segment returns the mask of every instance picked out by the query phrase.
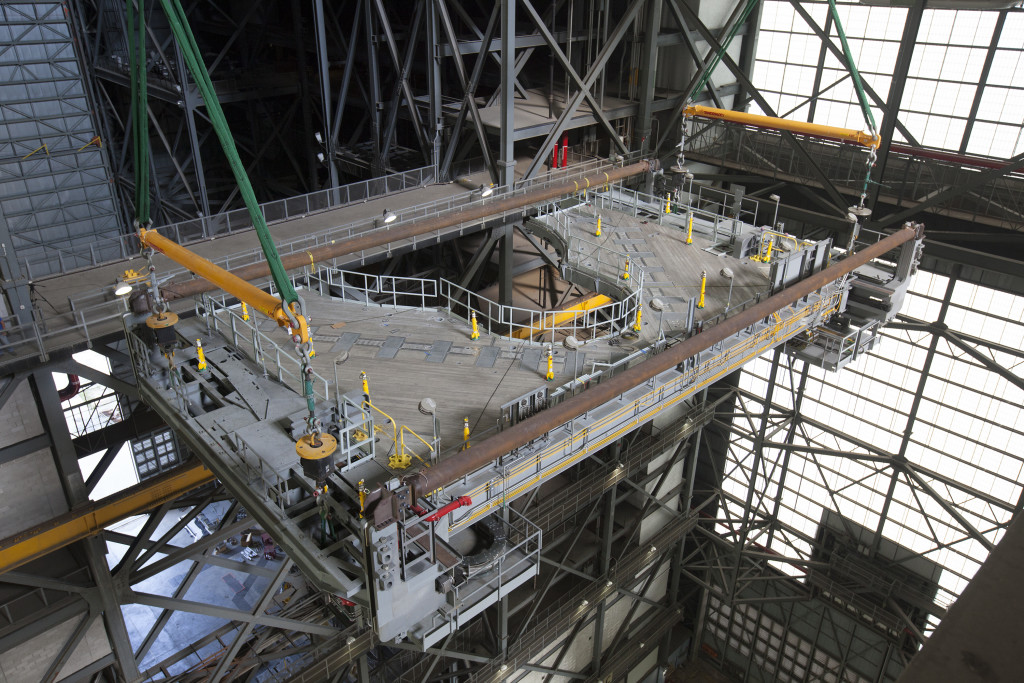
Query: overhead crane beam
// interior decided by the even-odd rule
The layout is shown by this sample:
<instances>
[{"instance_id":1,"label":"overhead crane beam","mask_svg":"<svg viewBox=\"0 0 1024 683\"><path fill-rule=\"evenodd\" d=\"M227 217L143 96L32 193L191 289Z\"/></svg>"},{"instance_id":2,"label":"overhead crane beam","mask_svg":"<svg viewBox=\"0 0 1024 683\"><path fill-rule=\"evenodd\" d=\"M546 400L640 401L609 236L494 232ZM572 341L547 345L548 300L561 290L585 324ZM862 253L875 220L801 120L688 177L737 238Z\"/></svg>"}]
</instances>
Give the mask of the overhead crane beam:
<instances>
[{"instance_id":1,"label":"overhead crane beam","mask_svg":"<svg viewBox=\"0 0 1024 683\"><path fill-rule=\"evenodd\" d=\"M0 541L0 574L6 572L70 544L102 532L104 528L121 520L157 507L215 479L214 474L198 461L158 476L100 500L86 504Z\"/></svg>"}]
</instances>

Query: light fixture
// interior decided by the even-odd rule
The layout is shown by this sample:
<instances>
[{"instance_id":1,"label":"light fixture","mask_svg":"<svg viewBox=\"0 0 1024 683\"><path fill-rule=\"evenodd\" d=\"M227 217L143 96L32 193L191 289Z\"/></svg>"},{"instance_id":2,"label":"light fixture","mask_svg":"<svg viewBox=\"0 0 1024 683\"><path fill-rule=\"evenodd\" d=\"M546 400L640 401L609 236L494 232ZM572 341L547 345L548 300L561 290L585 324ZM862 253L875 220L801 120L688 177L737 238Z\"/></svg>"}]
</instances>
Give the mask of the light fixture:
<instances>
[{"instance_id":1,"label":"light fixture","mask_svg":"<svg viewBox=\"0 0 1024 683\"><path fill-rule=\"evenodd\" d=\"M580 604L580 607L584 608L588 606L589 605L589 601L587 599L583 599Z\"/></svg>"},{"instance_id":2,"label":"light fixture","mask_svg":"<svg viewBox=\"0 0 1024 683\"><path fill-rule=\"evenodd\" d=\"M382 215L382 220L384 224L389 224L397 220L397 215L393 212L389 210L385 209Z\"/></svg>"},{"instance_id":3,"label":"light fixture","mask_svg":"<svg viewBox=\"0 0 1024 683\"><path fill-rule=\"evenodd\" d=\"M606 583L606 587L611 588L613 585L613 581L609 580Z\"/></svg>"},{"instance_id":4,"label":"light fixture","mask_svg":"<svg viewBox=\"0 0 1024 683\"><path fill-rule=\"evenodd\" d=\"M655 545L651 545L650 548L650 552L653 553L657 551L657 549Z\"/></svg>"},{"instance_id":5,"label":"light fixture","mask_svg":"<svg viewBox=\"0 0 1024 683\"><path fill-rule=\"evenodd\" d=\"M326 157L325 156L322 152L318 152L316 156L319 162L324 163Z\"/></svg>"},{"instance_id":6,"label":"light fixture","mask_svg":"<svg viewBox=\"0 0 1024 683\"><path fill-rule=\"evenodd\" d=\"M121 282L116 287L114 291L115 296L121 297L130 294L133 290L133 286L127 283Z\"/></svg>"},{"instance_id":7,"label":"light fixture","mask_svg":"<svg viewBox=\"0 0 1024 683\"><path fill-rule=\"evenodd\" d=\"M481 185L479 189L480 194L482 198L487 198L493 194L493 187L490 185Z\"/></svg>"},{"instance_id":8,"label":"light fixture","mask_svg":"<svg viewBox=\"0 0 1024 683\"><path fill-rule=\"evenodd\" d=\"M319 131L316 131L314 134L315 139L318 144L323 144L323 139Z\"/></svg>"},{"instance_id":9,"label":"light fixture","mask_svg":"<svg viewBox=\"0 0 1024 683\"><path fill-rule=\"evenodd\" d=\"M506 664L502 664L500 667L500 672L504 672L508 670L508 665Z\"/></svg>"}]
</instances>

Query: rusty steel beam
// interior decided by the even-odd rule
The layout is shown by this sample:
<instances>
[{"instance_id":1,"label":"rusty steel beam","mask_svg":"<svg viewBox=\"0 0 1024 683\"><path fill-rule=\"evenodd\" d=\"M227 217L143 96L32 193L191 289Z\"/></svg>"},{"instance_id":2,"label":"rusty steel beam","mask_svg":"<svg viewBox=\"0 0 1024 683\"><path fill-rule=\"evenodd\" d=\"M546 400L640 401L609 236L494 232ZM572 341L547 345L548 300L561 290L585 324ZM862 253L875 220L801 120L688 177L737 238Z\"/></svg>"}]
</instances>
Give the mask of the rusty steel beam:
<instances>
[{"instance_id":1,"label":"rusty steel beam","mask_svg":"<svg viewBox=\"0 0 1024 683\"><path fill-rule=\"evenodd\" d=\"M294 254L283 256L281 260L286 270L297 269L315 262L321 262L413 237L428 234L463 223L482 219L591 188L600 186L648 171L657 170L657 160L645 160L630 165L515 196L475 205L427 219L385 230L379 230ZM217 286L203 279L161 285L161 293L166 300L171 301L215 290ZM269 276L271 270L265 262L230 271L232 275L247 281Z\"/></svg>"},{"instance_id":2,"label":"rusty steel beam","mask_svg":"<svg viewBox=\"0 0 1024 683\"><path fill-rule=\"evenodd\" d=\"M922 235L922 226L908 225L857 253L852 255L702 332L689 338L608 380L537 414L449 458L406 476L403 482L410 488L408 501L412 502L438 488L456 481L540 436L614 399L621 394L680 364L687 359L809 295L886 252Z\"/></svg>"}]
</instances>

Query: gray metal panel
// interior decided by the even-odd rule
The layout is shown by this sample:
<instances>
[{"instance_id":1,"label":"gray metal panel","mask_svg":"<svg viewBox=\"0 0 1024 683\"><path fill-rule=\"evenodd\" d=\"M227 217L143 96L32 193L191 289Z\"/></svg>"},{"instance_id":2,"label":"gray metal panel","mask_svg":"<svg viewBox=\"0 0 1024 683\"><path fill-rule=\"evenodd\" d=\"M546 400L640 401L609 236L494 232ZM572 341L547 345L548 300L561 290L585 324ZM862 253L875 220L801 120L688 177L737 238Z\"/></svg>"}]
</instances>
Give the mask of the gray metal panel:
<instances>
[{"instance_id":1,"label":"gray metal panel","mask_svg":"<svg viewBox=\"0 0 1024 683\"><path fill-rule=\"evenodd\" d=\"M435 341L430 349L427 353L425 360L428 362L443 363L449 351L453 345L451 341Z\"/></svg>"},{"instance_id":2,"label":"gray metal panel","mask_svg":"<svg viewBox=\"0 0 1024 683\"><path fill-rule=\"evenodd\" d=\"M536 372L539 364L541 362L542 350L538 348L530 348L524 351L520 364L520 369L529 372Z\"/></svg>"},{"instance_id":3,"label":"gray metal panel","mask_svg":"<svg viewBox=\"0 0 1024 683\"><path fill-rule=\"evenodd\" d=\"M399 350L405 342L405 337L388 336L376 357L382 359L391 359L395 358Z\"/></svg>"},{"instance_id":4,"label":"gray metal panel","mask_svg":"<svg viewBox=\"0 0 1024 683\"><path fill-rule=\"evenodd\" d=\"M492 368L501 351L499 347L491 347L482 348L475 364L477 367Z\"/></svg>"},{"instance_id":5,"label":"gray metal panel","mask_svg":"<svg viewBox=\"0 0 1024 683\"><path fill-rule=\"evenodd\" d=\"M360 337L360 333L345 332L347 333L342 334L338 341L334 344L330 350L330 353L338 353L350 350L351 348Z\"/></svg>"},{"instance_id":6,"label":"gray metal panel","mask_svg":"<svg viewBox=\"0 0 1024 683\"><path fill-rule=\"evenodd\" d=\"M14 247L25 276L34 277L85 266L122 256L119 219L104 150L97 146L99 128L78 61L68 19L61 2L40 2L25 4L0 4L0 114L0 211L6 219Z\"/></svg>"}]
</instances>

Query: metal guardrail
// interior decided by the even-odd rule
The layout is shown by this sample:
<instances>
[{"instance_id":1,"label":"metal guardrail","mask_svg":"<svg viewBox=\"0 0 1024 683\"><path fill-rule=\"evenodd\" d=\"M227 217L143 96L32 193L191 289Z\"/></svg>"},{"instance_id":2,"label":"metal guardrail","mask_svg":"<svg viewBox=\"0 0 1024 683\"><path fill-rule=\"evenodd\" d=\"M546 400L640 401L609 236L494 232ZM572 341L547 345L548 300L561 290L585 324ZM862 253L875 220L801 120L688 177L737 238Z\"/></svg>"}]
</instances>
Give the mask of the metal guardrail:
<instances>
[{"instance_id":1,"label":"metal guardrail","mask_svg":"<svg viewBox=\"0 0 1024 683\"><path fill-rule=\"evenodd\" d=\"M301 364L296 354L283 349L252 322L246 320L234 310L226 304L227 295L222 295L220 299L204 294L195 304L196 315L206 322L208 327L231 341L234 347L242 352L262 369L265 376L274 375L280 383L288 385L299 394L303 395ZM312 375L314 394L324 401L330 400L330 388L326 379L314 372Z\"/></svg>"},{"instance_id":2,"label":"metal guardrail","mask_svg":"<svg viewBox=\"0 0 1024 683\"><path fill-rule=\"evenodd\" d=\"M294 197L264 203L259 205L268 224L281 222L400 192L437 181L432 166L388 175ZM133 235L124 235L116 238L101 236L95 246L91 245L88 252L75 251L55 245L42 245L52 256L42 260L22 259L25 275L29 280L127 258L138 252L137 238ZM237 209L231 211L170 224L156 228L159 233L184 245L253 228L247 209Z\"/></svg>"},{"instance_id":3,"label":"metal guardrail","mask_svg":"<svg viewBox=\"0 0 1024 683\"><path fill-rule=\"evenodd\" d=\"M20 325L5 324L0 330L0 362L6 360L6 354L19 357L37 357L43 361L47 361L52 350L80 344L91 346L93 337L91 329L101 324L118 320L125 310L122 300L109 300L110 293L102 289L68 299L68 311L45 313L37 307L31 311L32 322ZM285 254L304 251L312 247L379 228L370 221L359 221L354 223L313 234L281 245L280 253ZM555 170L531 180L518 183L514 193L522 193L535 188L548 186L579 174L589 174L608 163L604 159L585 158L572 156L578 162L567 168ZM474 201L488 201L474 198L469 192L456 197L411 207L399 214L399 220L412 220L455 209ZM213 261L227 270L264 261L261 250L253 248ZM120 247L107 259L99 258L98 252L89 254L87 265L91 266L122 259L127 254ZM162 273L161 279L190 276L187 270L181 269ZM132 246L128 253L135 253L135 236L124 237ZM620 163L629 164L638 154L625 159ZM465 226L455 226L449 230L460 230ZM390 244L380 249L391 248Z\"/></svg>"},{"instance_id":4,"label":"metal guardrail","mask_svg":"<svg viewBox=\"0 0 1024 683\"><path fill-rule=\"evenodd\" d=\"M696 155L711 162L719 160L758 169L769 167L779 176L790 176L816 182L819 177L815 164L825 176L852 197L859 195L865 176L866 149L857 146L798 136L811 161L800 155L780 133L718 121L702 122L687 141L687 155ZM979 169L968 164L892 151L889 156L884 176L875 180L881 184L881 195L886 195L925 199L937 193L959 186L976 177ZM929 209L933 213L949 215L968 220L982 220L986 223L1013 230L1021 230L1021 217L1024 213L1024 172L1019 171L1001 176L972 191L963 193ZM997 164L1006 160L990 159Z\"/></svg>"}]
</instances>

